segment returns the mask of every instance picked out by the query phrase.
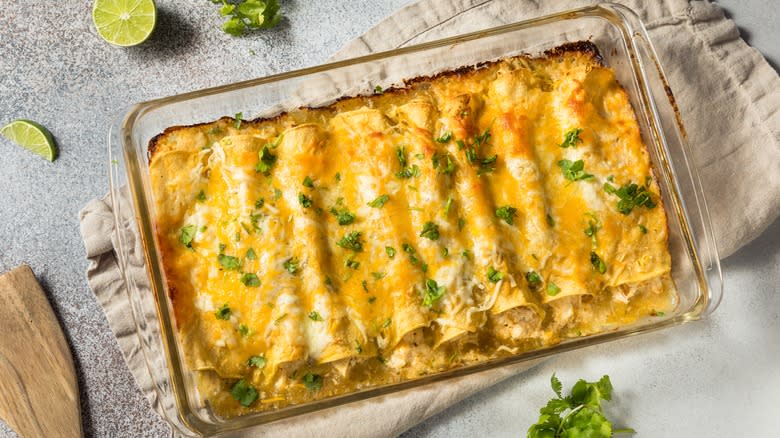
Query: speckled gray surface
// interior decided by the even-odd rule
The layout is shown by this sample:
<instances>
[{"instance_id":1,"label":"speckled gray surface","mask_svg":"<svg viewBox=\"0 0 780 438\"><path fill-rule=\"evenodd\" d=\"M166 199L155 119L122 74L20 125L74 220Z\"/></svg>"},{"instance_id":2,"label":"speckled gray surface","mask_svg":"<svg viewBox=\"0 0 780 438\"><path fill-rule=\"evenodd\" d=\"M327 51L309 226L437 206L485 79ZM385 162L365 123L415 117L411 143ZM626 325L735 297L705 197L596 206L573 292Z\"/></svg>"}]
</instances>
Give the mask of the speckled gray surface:
<instances>
[{"instance_id":1,"label":"speckled gray surface","mask_svg":"<svg viewBox=\"0 0 780 438\"><path fill-rule=\"evenodd\" d=\"M90 22L90 1L66 1L55 8L48 2L4 0L0 9L0 123L22 117L38 120L52 130L61 148L61 157L52 165L0 139L0 273L22 263L30 264L44 287L65 330L75 358L82 398L83 424L87 436L168 436L168 427L152 413L125 366L104 317L86 283L84 252L78 231L77 212L88 200L107 191L105 138L109 124L120 108L138 101L251 78L321 63L343 44L409 1L340 0L335 2L283 1L288 19L277 29L237 40L220 32L216 8L205 0L158 1L160 15L156 33L143 47L115 49L98 38ZM780 282L780 223L775 223L759 240L723 263L727 294L720 309L707 321L644 336L640 350L629 340L569 353L466 401L407 432L406 437L439 436L519 436L534 419L537 406L549 397L546 381L554 370L568 383L580 377L596 377L609 372L618 390L620 405L610 410L618 420L635 426L643 436L771 436L780 426L773 407L780 404L780 373L776 372L780 350L780 299L776 293ZM729 1L722 2L752 43L766 54L776 68L780 59L778 13L771 0ZM0 422L0 438L14 435Z\"/></svg>"}]
</instances>

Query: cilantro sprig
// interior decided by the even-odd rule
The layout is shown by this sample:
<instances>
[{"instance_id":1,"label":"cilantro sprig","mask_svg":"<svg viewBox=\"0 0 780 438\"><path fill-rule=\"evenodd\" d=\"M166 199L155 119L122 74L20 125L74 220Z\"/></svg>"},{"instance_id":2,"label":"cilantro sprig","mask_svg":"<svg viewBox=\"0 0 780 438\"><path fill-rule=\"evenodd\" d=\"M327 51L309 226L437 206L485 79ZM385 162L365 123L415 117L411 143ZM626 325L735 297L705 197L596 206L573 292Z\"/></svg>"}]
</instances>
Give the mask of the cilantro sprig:
<instances>
[{"instance_id":1,"label":"cilantro sprig","mask_svg":"<svg viewBox=\"0 0 780 438\"><path fill-rule=\"evenodd\" d=\"M276 26L282 18L282 14L277 0L239 0L235 1L219 0L209 0L213 3L222 5L219 11L221 16L229 18L224 22L222 27L225 32L233 36L242 36L246 31L256 29L267 29Z\"/></svg>"},{"instance_id":2,"label":"cilantro sprig","mask_svg":"<svg viewBox=\"0 0 780 438\"><path fill-rule=\"evenodd\" d=\"M649 209L655 208L656 204L652 199L651 194L648 188L650 180L645 185L639 186L638 184L629 182L618 188L617 188L606 182L603 187L605 192L615 195L620 199L616 206L619 212L625 215L629 214L636 207L644 206Z\"/></svg>"},{"instance_id":3,"label":"cilantro sprig","mask_svg":"<svg viewBox=\"0 0 780 438\"><path fill-rule=\"evenodd\" d=\"M617 433L635 433L634 429L628 428L614 429L612 424L603 413L601 405L602 400L611 401L613 388L609 378L606 374L598 382L590 382L580 379L572 388L569 395L564 397L562 393L562 385L559 379L553 374L551 378L551 386L557 397L550 400L545 406L541 408L539 420L528 429L527 438L553 438L576 437L610 438Z\"/></svg>"}]
</instances>

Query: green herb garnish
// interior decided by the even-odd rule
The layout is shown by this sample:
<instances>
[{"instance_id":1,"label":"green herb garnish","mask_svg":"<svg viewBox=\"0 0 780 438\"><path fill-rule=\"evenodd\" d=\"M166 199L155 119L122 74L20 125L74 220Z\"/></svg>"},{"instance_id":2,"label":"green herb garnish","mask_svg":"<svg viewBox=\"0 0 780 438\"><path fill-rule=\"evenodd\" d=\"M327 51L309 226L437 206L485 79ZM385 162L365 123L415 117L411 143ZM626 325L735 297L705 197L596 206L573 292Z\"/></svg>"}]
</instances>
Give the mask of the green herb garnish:
<instances>
[{"instance_id":1,"label":"green herb garnish","mask_svg":"<svg viewBox=\"0 0 780 438\"><path fill-rule=\"evenodd\" d=\"M506 205L508 206L503 206L496 209L495 213L496 217L505 221L508 225L513 225L513 219L516 214L517 210L516 208Z\"/></svg>"},{"instance_id":2,"label":"green herb garnish","mask_svg":"<svg viewBox=\"0 0 780 438\"><path fill-rule=\"evenodd\" d=\"M495 268L491 266L488 270L487 275L488 280L493 283L497 283L503 279L503 274L495 269Z\"/></svg>"},{"instance_id":3,"label":"green herb garnish","mask_svg":"<svg viewBox=\"0 0 780 438\"><path fill-rule=\"evenodd\" d=\"M563 142L559 146L562 148L574 147L578 143L583 141L579 138L579 134L584 130L580 128L575 128L570 130L565 133Z\"/></svg>"},{"instance_id":4,"label":"green herb garnish","mask_svg":"<svg viewBox=\"0 0 780 438\"><path fill-rule=\"evenodd\" d=\"M647 234L648 230L645 226L640 224L639 227L641 233L642 231L642 234Z\"/></svg>"},{"instance_id":5,"label":"green herb garnish","mask_svg":"<svg viewBox=\"0 0 780 438\"><path fill-rule=\"evenodd\" d=\"M224 269L229 270L237 270L240 266L240 260L236 257L222 254L218 254L217 259L220 264Z\"/></svg>"},{"instance_id":6,"label":"green herb garnish","mask_svg":"<svg viewBox=\"0 0 780 438\"><path fill-rule=\"evenodd\" d=\"M296 258L292 257L283 262L283 266L286 271L291 274L294 275L298 272L299 268L299 262Z\"/></svg>"},{"instance_id":7,"label":"green herb garnish","mask_svg":"<svg viewBox=\"0 0 780 438\"><path fill-rule=\"evenodd\" d=\"M651 198L651 194L648 190L647 185L640 186L630 182L618 188L616 188L608 183L604 183L604 189L607 193L615 195L620 199L617 204L617 208L619 212L625 215L630 214L634 207L644 206L649 209L655 208L656 204Z\"/></svg>"},{"instance_id":8,"label":"green herb garnish","mask_svg":"<svg viewBox=\"0 0 780 438\"><path fill-rule=\"evenodd\" d=\"M238 130L241 126L243 117L243 113L241 112L239 112L235 114L234 128Z\"/></svg>"},{"instance_id":9,"label":"green herb garnish","mask_svg":"<svg viewBox=\"0 0 780 438\"><path fill-rule=\"evenodd\" d=\"M199 190L201 191L197 194L196 199L198 202L202 202L206 201L207 198L204 190Z\"/></svg>"},{"instance_id":10,"label":"green herb garnish","mask_svg":"<svg viewBox=\"0 0 780 438\"><path fill-rule=\"evenodd\" d=\"M423 300L423 306L430 308L443 296L446 291L445 287L439 286L436 281L431 279L427 279L425 283L425 294Z\"/></svg>"},{"instance_id":11,"label":"green herb garnish","mask_svg":"<svg viewBox=\"0 0 780 438\"><path fill-rule=\"evenodd\" d=\"M261 284L260 280L256 274L252 273L246 273L241 276L240 280L245 286L250 287L257 287Z\"/></svg>"},{"instance_id":12,"label":"green herb garnish","mask_svg":"<svg viewBox=\"0 0 780 438\"><path fill-rule=\"evenodd\" d=\"M438 225L428 220L424 225L422 232L420 234L421 237L425 237L431 240L438 240L440 236Z\"/></svg>"},{"instance_id":13,"label":"green herb garnish","mask_svg":"<svg viewBox=\"0 0 780 438\"><path fill-rule=\"evenodd\" d=\"M354 256L350 256L345 259L345 265L346 267L351 269L356 270L359 268L360 264L358 261L354 260Z\"/></svg>"},{"instance_id":14,"label":"green herb garnish","mask_svg":"<svg viewBox=\"0 0 780 438\"><path fill-rule=\"evenodd\" d=\"M591 252L590 256L590 260L592 265L599 273L603 274L606 272L607 268L606 264L604 262L598 255L596 252Z\"/></svg>"},{"instance_id":15,"label":"green herb garnish","mask_svg":"<svg viewBox=\"0 0 780 438\"><path fill-rule=\"evenodd\" d=\"M400 171L396 173L396 176L403 179L408 179L414 177L419 177L421 173L418 165L415 164L410 167L406 167Z\"/></svg>"},{"instance_id":16,"label":"green herb garnish","mask_svg":"<svg viewBox=\"0 0 780 438\"><path fill-rule=\"evenodd\" d=\"M196 225L188 225L181 228L180 232L179 241L183 244L188 248L192 249L192 244L196 231Z\"/></svg>"},{"instance_id":17,"label":"green herb garnish","mask_svg":"<svg viewBox=\"0 0 780 438\"><path fill-rule=\"evenodd\" d=\"M331 207L330 213L336 217L338 224L343 226L353 223L356 217L353 213L349 212L346 208L336 209L336 207Z\"/></svg>"},{"instance_id":18,"label":"green herb garnish","mask_svg":"<svg viewBox=\"0 0 780 438\"><path fill-rule=\"evenodd\" d=\"M320 322L325 320L323 318L317 311L313 310L308 314L308 318L312 320L313 321L315 321Z\"/></svg>"},{"instance_id":19,"label":"green herb garnish","mask_svg":"<svg viewBox=\"0 0 780 438\"><path fill-rule=\"evenodd\" d=\"M259 153L259 161L256 166L256 171L261 173L266 176L270 175L270 171L274 164L276 163L277 157L270 152L270 144L265 144Z\"/></svg>"},{"instance_id":20,"label":"green herb garnish","mask_svg":"<svg viewBox=\"0 0 780 438\"><path fill-rule=\"evenodd\" d=\"M313 204L313 202L311 198L302 193L298 193L298 198L300 205L304 208L310 208Z\"/></svg>"},{"instance_id":21,"label":"green herb garnish","mask_svg":"<svg viewBox=\"0 0 780 438\"><path fill-rule=\"evenodd\" d=\"M303 181L302 184L304 187L310 188L314 188L314 183L312 179L308 176L306 176Z\"/></svg>"},{"instance_id":22,"label":"green herb garnish","mask_svg":"<svg viewBox=\"0 0 780 438\"><path fill-rule=\"evenodd\" d=\"M601 404L602 400L611 401L613 388L608 376L604 375L598 382L587 382L581 379L573 386L568 396L564 397L562 393L562 385L554 373L551 379L551 386L557 397L548 401L547 405L540 409L539 421L528 429L527 438L565 438L570 437L609 438L618 433L636 433L632 428L613 429L612 423L605 417Z\"/></svg>"},{"instance_id":23,"label":"green herb garnish","mask_svg":"<svg viewBox=\"0 0 780 438\"><path fill-rule=\"evenodd\" d=\"M308 373L303 377L302 381L304 385L308 390L312 391L316 391L320 390L323 384L323 376L316 374Z\"/></svg>"},{"instance_id":24,"label":"green herb garnish","mask_svg":"<svg viewBox=\"0 0 780 438\"><path fill-rule=\"evenodd\" d=\"M375 199L367 204L369 206L373 208L382 208L389 199L389 196L386 194L384 194L379 196Z\"/></svg>"},{"instance_id":25,"label":"green herb garnish","mask_svg":"<svg viewBox=\"0 0 780 438\"><path fill-rule=\"evenodd\" d=\"M363 248L361 240L361 233L357 231L352 232L348 233L337 242L337 245L343 248L352 250L356 252L361 252Z\"/></svg>"},{"instance_id":26,"label":"green herb garnish","mask_svg":"<svg viewBox=\"0 0 780 438\"><path fill-rule=\"evenodd\" d=\"M231 314L231 310L226 302L219 309L215 311L215 316L217 319L224 320L229 320Z\"/></svg>"},{"instance_id":27,"label":"green herb garnish","mask_svg":"<svg viewBox=\"0 0 780 438\"><path fill-rule=\"evenodd\" d=\"M231 396L243 406L248 407L254 403L258 397L258 393L256 389L244 379L242 379L235 383L231 390Z\"/></svg>"},{"instance_id":28,"label":"green herb garnish","mask_svg":"<svg viewBox=\"0 0 780 438\"><path fill-rule=\"evenodd\" d=\"M250 329L244 324L240 324L238 329L239 333L242 337L245 337L249 335L250 331Z\"/></svg>"},{"instance_id":29,"label":"green herb garnish","mask_svg":"<svg viewBox=\"0 0 780 438\"><path fill-rule=\"evenodd\" d=\"M554 296L558 294L561 290L555 283L551 282L549 282L547 286L547 294L550 296Z\"/></svg>"},{"instance_id":30,"label":"green herb garnish","mask_svg":"<svg viewBox=\"0 0 780 438\"><path fill-rule=\"evenodd\" d=\"M593 179L593 175L589 174L584 171L584 164L583 160L578 160L573 162L567 159L563 159L557 162L562 171L564 176L567 180L574 181Z\"/></svg>"},{"instance_id":31,"label":"green herb garnish","mask_svg":"<svg viewBox=\"0 0 780 438\"><path fill-rule=\"evenodd\" d=\"M542 282L542 278L541 277L537 272L533 271L528 271L525 275L526 280L530 288L534 289L539 286Z\"/></svg>"},{"instance_id":32,"label":"green herb garnish","mask_svg":"<svg viewBox=\"0 0 780 438\"><path fill-rule=\"evenodd\" d=\"M219 11L220 15L229 18L224 22L222 27L223 31L233 36L238 36L243 35L246 31L272 28L278 24L282 18L282 14L277 0L240 0L231 2L216 0L211 0L212 3L222 5Z\"/></svg>"},{"instance_id":33,"label":"green herb garnish","mask_svg":"<svg viewBox=\"0 0 780 438\"><path fill-rule=\"evenodd\" d=\"M247 251L246 256L247 259L251 260L255 260L257 257L255 252L253 248L249 248Z\"/></svg>"},{"instance_id":34,"label":"green herb garnish","mask_svg":"<svg viewBox=\"0 0 780 438\"><path fill-rule=\"evenodd\" d=\"M259 368L261 369L265 367L266 363L266 359L262 356L256 355L256 356L249 357L251 358L247 361L247 366Z\"/></svg>"},{"instance_id":35,"label":"green herb garnish","mask_svg":"<svg viewBox=\"0 0 780 438\"><path fill-rule=\"evenodd\" d=\"M372 277L376 280L379 280L385 277L387 273L383 272L373 272L371 273Z\"/></svg>"},{"instance_id":36,"label":"green herb garnish","mask_svg":"<svg viewBox=\"0 0 780 438\"><path fill-rule=\"evenodd\" d=\"M393 259L397 251L392 247L390 246L386 246L385 249L387 254L389 258Z\"/></svg>"},{"instance_id":37,"label":"green herb garnish","mask_svg":"<svg viewBox=\"0 0 780 438\"><path fill-rule=\"evenodd\" d=\"M452 137L452 133L451 131L447 131L443 133L438 137L434 140L439 143L445 143L449 141Z\"/></svg>"}]
</instances>

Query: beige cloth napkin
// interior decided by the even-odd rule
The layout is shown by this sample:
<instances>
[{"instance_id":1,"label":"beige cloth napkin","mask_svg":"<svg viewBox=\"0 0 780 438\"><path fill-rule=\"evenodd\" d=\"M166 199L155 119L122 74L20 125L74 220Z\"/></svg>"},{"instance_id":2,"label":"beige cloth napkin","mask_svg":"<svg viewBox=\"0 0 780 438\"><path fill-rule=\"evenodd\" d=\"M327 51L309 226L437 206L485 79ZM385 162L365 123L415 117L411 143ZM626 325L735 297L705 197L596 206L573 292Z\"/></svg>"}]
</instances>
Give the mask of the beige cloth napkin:
<instances>
[{"instance_id":1,"label":"beige cloth napkin","mask_svg":"<svg viewBox=\"0 0 780 438\"><path fill-rule=\"evenodd\" d=\"M719 7L704 1L668 0L660 1L622 0L638 13L646 25L679 104L693 151L693 163L699 169L711 213L720 254L725 257L760 234L780 214L780 78L759 53L741 39L734 23L726 18ZM346 406L310 416L304 421L286 420L252 430L241 436L394 436L455 403L533 365L520 364L425 387ZM400 10L336 53L335 59L352 57L521 20L589 4L595 1L473 0L423 0ZM89 203L81 212L81 230L90 263L87 273L89 284L102 306L130 369L154 408L160 413L160 404L171 401L158 400L140 350L134 324L127 310L129 306L115 256L114 225L110 202L104 198ZM142 266L127 275L146 275ZM120 226L129 227L132 222L127 217Z\"/></svg>"}]
</instances>

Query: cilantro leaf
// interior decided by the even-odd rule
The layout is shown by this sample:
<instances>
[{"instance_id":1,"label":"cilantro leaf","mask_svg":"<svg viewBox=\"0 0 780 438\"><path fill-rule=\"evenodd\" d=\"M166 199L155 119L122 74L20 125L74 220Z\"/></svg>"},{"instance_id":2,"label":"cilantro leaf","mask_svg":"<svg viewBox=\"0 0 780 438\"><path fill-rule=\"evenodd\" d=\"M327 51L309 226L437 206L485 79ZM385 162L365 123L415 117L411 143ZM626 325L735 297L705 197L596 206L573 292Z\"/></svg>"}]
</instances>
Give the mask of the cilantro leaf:
<instances>
[{"instance_id":1,"label":"cilantro leaf","mask_svg":"<svg viewBox=\"0 0 780 438\"><path fill-rule=\"evenodd\" d=\"M557 397L548 401L546 405L539 410L540 414L538 422L529 428L527 434L527 438L567 438L578 437L601 438L610 438L617 433L635 433L633 429L627 428L613 429L612 423L607 419L602 410L601 400L611 400L613 390L609 377L605 375L597 382L587 382L581 379L573 386L568 396L564 396L562 392L562 385L554 373L551 378L551 386Z\"/></svg>"},{"instance_id":2,"label":"cilantro leaf","mask_svg":"<svg viewBox=\"0 0 780 438\"><path fill-rule=\"evenodd\" d=\"M310 188L314 188L314 183L310 176L306 176L303 181L302 184L304 187Z\"/></svg>"},{"instance_id":3,"label":"cilantro leaf","mask_svg":"<svg viewBox=\"0 0 780 438\"><path fill-rule=\"evenodd\" d=\"M240 0L231 2L223 1L219 12L222 17L231 17L224 23L222 27L225 32L233 36L242 36L247 30L254 29L267 29L276 26L280 21L282 17L281 11L277 0ZM219 4L219 1L212 0L212 3Z\"/></svg>"},{"instance_id":4,"label":"cilantro leaf","mask_svg":"<svg viewBox=\"0 0 780 438\"><path fill-rule=\"evenodd\" d=\"M563 159L557 162L562 171L565 178L571 181L588 180L594 178L594 176L585 172L584 169L584 164L583 160L578 160L573 162L567 159Z\"/></svg>"},{"instance_id":5,"label":"cilantro leaf","mask_svg":"<svg viewBox=\"0 0 780 438\"><path fill-rule=\"evenodd\" d=\"M608 268L605 263L599 256L596 252L592 251L590 255L590 261L592 265L599 273L604 274Z\"/></svg>"},{"instance_id":6,"label":"cilantro leaf","mask_svg":"<svg viewBox=\"0 0 780 438\"><path fill-rule=\"evenodd\" d=\"M451 131L447 131L442 133L439 137L435 138L435 141L439 143L447 143L452 137L452 133Z\"/></svg>"},{"instance_id":7,"label":"cilantro leaf","mask_svg":"<svg viewBox=\"0 0 780 438\"><path fill-rule=\"evenodd\" d=\"M387 254L389 258L393 259L397 251L392 247L390 246L386 246L385 249Z\"/></svg>"},{"instance_id":8,"label":"cilantro leaf","mask_svg":"<svg viewBox=\"0 0 780 438\"><path fill-rule=\"evenodd\" d=\"M223 268L227 270L237 270L240 266L240 262L238 258L233 256L223 255L225 254L220 254L216 257L218 261Z\"/></svg>"},{"instance_id":9,"label":"cilantro leaf","mask_svg":"<svg viewBox=\"0 0 780 438\"><path fill-rule=\"evenodd\" d=\"M266 359L262 356L253 356L247 361L247 365L251 367L262 368L264 368L266 364Z\"/></svg>"},{"instance_id":10,"label":"cilantro leaf","mask_svg":"<svg viewBox=\"0 0 780 438\"><path fill-rule=\"evenodd\" d=\"M192 248L192 242L194 238L196 231L196 225L188 225L181 228L180 233L179 241L183 244L188 248Z\"/></svg>"},{"instance_id":11,"label":"cilantro leaf","mask_svg":"<svg viewBox=\"0 0 780 438\"><path fill-rule=\"evenodd\" d=\"M231 390L231 396L240 403L243 407L248 407L254 403L258 397L258 393L256 389L245 380L242 379L235 383Z\"/></svg>"},{"instance_id":12,"label":"cilantro leaf","mask_svg":"<svg viewBox=\"0 0 780 438\"><path fill-rule=\"evenodd\" d=\"M438 285L436 281L431 279L427 279L425 283L425 294L423 300L423 306L430 308L443 296L446 291L445 287Z\"/></svg>"},{"instance_id":13,"label":"cilantro leaf","mask_svg":"<svg viewBox=\"0 0 780 438\"><path fill-rule=\"evenodd\" d=\"M425 237L431 240L438 240L440 236L438 225L428 220L424 225L422 232L420 234L421 237Z\"/></svg>"},{"instance_id":14,"label":"cilantro leaf","mask_svg":"<svg viewBox=\"0 0 780 438\"><path fill-rule=\"evenodd\" d=\"M343 236L337 243L337 245L343 248L352 250L356 252L362 252L363 248L361 240L361 232L357 231L353 231Z\"/></svg>"},{"instance_id":15,"label":"cilantro leaf","mask_svg":"<svg viewBox=\"0 0 780 438\"><path fill-rule=\"evenodd\" d=\"M578 143L583 141L579 138L579 134L584 130L580 128L575 128L570 130L565 133L563 142L559 146L562 148L574 147Z\"/></svg>"},{"instance_id":16,"label":"cilantro leaf","mask_svg":"<svg viewBox=\"0 0 780 438\"><path fill-rule=\"evenodd\" d=\"M226 302L219 309L215 311L215 316L217 319L224 320L229 320L231 314L231 310Z\"/></svg>"},{"instance_id":17,"label":"cilantro leaf","mask_svg":"<svg viewBox=\"0 0 780 438\"><path fill-rule=\"evenodd\" d=\"M270 152L272 145L270 144L265 144L259 153L259 161L256 166L256 171L266 176L270 176L270 171L274 164L276 163L277 157Z\"/></svg>"},{"instance_id":18,"label":"cilantro leaf","mask_svg":"<svg viewBox=\"0 0 780 438\"><path fill-rule=\"evenodd\" d=\"M240 279L240 280L245 286L250 287L257 287L261 284L260 280L256 274L252 273L244 273Z\"/></svg>"},{"instance_id":19,"label":"cilantro leaf","mask_svg":"<svg viewBox=\"0 0 780 438\"><path fill-rule=\"evenodd\" d=\"M616 206L619 212L625 215L629 214L636 207L645 206L648 210L653 208L657 205L652 199L651 194L648 189L648 184L641 186L630 182L618 188L617 188L606 182L603 188L608 193L618 196L619 200Z\"/></svg>"},{"instance_id":20,"label":"cilantro leaf","mask_svg":"<svg viewBox=\"0 0 780 438\"><path fill-rule=\"evenodd\" d=\"M323 384L323 378L321 375L310 373L308 373L303 377L302 381L304 385L308 390L312 391L316 391L320 390Z\"/></svg>"},{"instance_id":21,"label":"cilantro leaf","mask_svg":"<svg viewBox=\"0 0 780 438\"><path fill-rule=\"evenodd\" d=\"M338 224L343 226L353 223L356 217L353 213L349 212L346 208L336 209L336 207L331 207L330 212L332 215L336 216Z\"/></svg>"},{"instance_id":22,"label":"cilantro leaf","mask_svg":"<svg viewBox=\"0 0 780 438\"><path fill-rule=\"evenodd\" d=\"M299 262L296 258L292 257L292 258L287 259L283 264L284 269L288 271L290 274L294 275L298 272L299 268Z\"/></svg>"},{"instance_id":23,"label":"cilantro leaf","mask_svg":"<svg viewBox=\"0 0 780 438\"><path fill-rule=\"evenodd\" d=\"M308 318L312 320L312 321L316 321L319 322L324 321L324 319L317 311L313 310L308 314Z\"/></svg>"},{"instance_id":24,"label":"cilantro leaf","mask_svg":"<svg viewBox=\"0 0 780 438\"><path fill-rule=\"evenodd\" d=\"M537 272L533 271L530 271L525 274L526 281L527 281L530 288L534 289L539 286L542 282L542 278L541 277Z\"/></svg>"},{"instance_id":25,"label":"cilantro leaf","mask_svg":"<svg viewBox=\"0 0 780 438\"><path fill-rule=\"evenodd\" d=\"M488 270L487 275L488 280L493 283L497 283L501 280L503 279L503 274L495 269L495 268L491 266Z\"/></svg>"},{"instance_id":26,"label":"cilantro leaf","mask_svg":"<svg viewBox=\"0 0 780 438\"><path fill-rule=\"evenodd\" d=\"M298 198L300 205L304 208L310 208L313 204L313 202L311 198L302 193L298 193Z\"/></svg>"},{"instance_id":27,"label":"cilantro leaf","mask_svg":"<svg viewBox=\"0 0 780 438\"><path fill-rule=\"evenodd\" d=\"M382 208L389 199L389 196L386 194L384 194L379 196L375 199L367 204L369 206L373 208Z\"/></svg>"},{"instance_id":28,"label":"cilantro leaf","mask_svg":"<svg viewBox=\"0 0 780 438\"><path fill-rule=\"evenodd\" d=\"M508 205L507 206L503 206L496 209L495 213L496 217L505 221L508 225L513 225L513 219L516 214L517 209Z\"/></svg>"}]
</instances>

